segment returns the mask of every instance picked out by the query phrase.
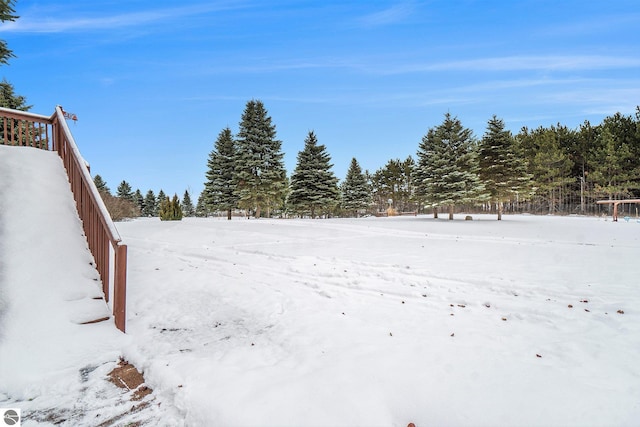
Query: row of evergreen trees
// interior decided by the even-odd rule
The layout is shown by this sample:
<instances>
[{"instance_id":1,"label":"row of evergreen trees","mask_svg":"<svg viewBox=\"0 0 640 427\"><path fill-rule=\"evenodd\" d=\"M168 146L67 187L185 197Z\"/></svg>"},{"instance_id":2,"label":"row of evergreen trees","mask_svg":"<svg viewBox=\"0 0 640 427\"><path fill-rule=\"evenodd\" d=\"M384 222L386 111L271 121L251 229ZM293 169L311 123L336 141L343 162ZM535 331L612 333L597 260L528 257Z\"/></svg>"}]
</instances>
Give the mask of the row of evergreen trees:
<instances>
[{"instance_id":1,"label":"row of evergreen trees","mask_svg":"<svg viewBox=\"0 0 640 427\"><path fill-rule=\"evenodd\" d=\"M144 197L139 189L134 192L128 182L124 180L120 183L116 191L116 196L112 195L111 191L107 184L99 174L94 177L94 183L100 193L111 216L115 220L142 216L149 217L158 217L162 220L181 220L183 216L195 216L196 212L190 197L188 190L186 190L181 201L176 194L170 199L161 188L157 196L149 189Z\"/></svg>"},{"instance_id":2,"label":"row of evergreen trees","mask_svg":"<svg viewBox=\"0 0 640 427\"><path fill-rule=\"evenodd\" d=\"M588 122L573 130L561 125L534 129L522 128L516 136L506 129L503 121L495 116L489 120L484 135L479 139L455 117L447 113L441 124L429 129L418 145L415 161L411 155L403 161L395 158L373 173L363 171L354 157L341 184L333 173L330 155L312 130L308 133L291 177L286 175L280 141L276 139L275 126L261 101L251 100L246 104L236 137L228 127L220 132L207 161L206 182L195 209L187 190L181 202L175 194L172 201L161 190L157 197L150 189L144 198L138 189L134 193L124 180L118 188L117 199L129 200L140 215L163 217L163 202L170 203L177 218L177 206L184 216L206 216L224 212L229 220L236 211L256 216L293 215L314 217L335 215L356 216L365 213L434 212L446 211L451 219L456 209L492 211L501 218L503 210L554 213L595 213L597 199L620 199L640 196L640 107L634 117L617 114L605 118L601 124L593 126ZM95 185L101 186L97 175Z\"/></svg>"},{"instance_id":3,"label":"row of evergreen trees","mask_svg":"<svg viewBox=\"0 0 640 427\"><path fill-rule=\"evenodd\" d=\"M288 182L282 161L281 142L275 138L275 127L261 101L251 100L246 104L235 139L229 128L222 129L208 158L205 188L199 199L197 212L202 215L224 211L230 220L233 210L242 209L259 217L266 209L266 215L275 210L281 214L307 216L356 215L367 211L371 213L432 210L436 216L444 208L451 219L456 207L494 211L500 220L505 205L510 210L556 213L594 213L596 200L602 198L617 199L637 196L640 188L640 107L635 118L617 113L596 126L586 122L574 131L562 125L534 129L522 128L516 136L506 129L503 121L495 116L489 120L484 135L479 139L455 117L447 113L440 125L430 128L419 143L415 160L410 155L405 161L392 160L373 174L362 171L355 157L341 186L333 173L330 156L312 130L306 137L303 150L298 153L296 168Z\"/></svg>"},{"instance_id":4,"label":"row of evergreen trees","mask_svg":"<svg viewBox=\"0 0 640 427\"><path fill-rule=\"evenodd\" d=\"M310 130L304 142L304 149L298 153L297 164L290 178L286 174L280 140L276 140L276 129L262 102L258 100L252 100L247 103L239 125L239 132L235 138L228 127L220 132L207 162L206 182L198 203L197 213L205 215L221 211L226 212L227 218L231 219L234 210L241 209L255 217L270 216L273 211L283 214L315 217L331 215L342 209L355 213L360 209L366 209L370 203L370 193L366 179L355 159L342 186L338 186L339 181L332 170L331 160L325 146L319 143L314 132Z\"/></svg>"},{"instance_id":5,"label":"row of evergreen trees","mask_svg":"<svg viewBox=\"0 0 640 427\"><path fill-rule=\"evenodd\" d=\"M380 209L390 199L403 210L411 210L427 206L450 205L450 200L438 200L445 195L438 186L430 186L434 193L421 193L425 189L419 185L439 177L454 180L448 169L465 161L465 156L438 164L444 157L438 152L439 139L458 146L457 139L470 141L468 150L477 157L477 161L471 160L466 172L473 172L475 166L484 190L473 184L479 192L476 197L463 198L461 192L455 203L462 203L467 210L476 208L500 211L503 206L512 211L524 211L538 213L569 213L592 214L599 212L600 206L594 202L600 199L638 198L640 194L640 107L634 117L617 113L604 119L602 123L595 126L586 121L575 130L559 125L533 129L523 128L515 135L504 129L504 123L496 117L489 120L485 134L478 142L447 114L442 125L428 131L421 143L417 154L418 165L410 155L405 161L392 160L367 178L371 185L374 204ZM467 176L464 183L476 183L474 176ZM466 195L473 196L473 190Z\"/></svg>"}]
</instances>

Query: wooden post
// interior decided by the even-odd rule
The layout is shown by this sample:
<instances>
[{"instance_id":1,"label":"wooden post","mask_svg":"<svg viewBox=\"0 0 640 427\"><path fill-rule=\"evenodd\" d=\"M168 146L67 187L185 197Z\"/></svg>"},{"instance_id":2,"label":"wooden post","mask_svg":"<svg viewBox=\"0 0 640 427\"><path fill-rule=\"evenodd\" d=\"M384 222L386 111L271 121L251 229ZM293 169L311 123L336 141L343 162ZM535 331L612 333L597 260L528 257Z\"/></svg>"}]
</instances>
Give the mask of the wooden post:
<instances>
[{"instance_id":1,"label":"wooden post","mask_svg":"<svg viewBox=\"0 0 640 427\"><path fill-rule=\"evenodd\" d=\"M126 283L127 261L127 246L119 244L115 248L114 289L114 298L113 307L116 327L124 333L126 328Z\"/></svg>"},{"instance_id":2,"label":"wooden post","mask_svg":"<svg viewBox=\"0 0 640 427\"><path fill-rule=\"evenodd\" d=\"M98 266L100 272L103 285L102 289L105 296L105 301L109 303L109 294L110 266L110 242L103 229L97 235L98 241L98 245L100 252L99 258L103 261L102 265ZM114 247L114 261L116 256L115 251L116 249Z\"/></svg>"}]
</instances>

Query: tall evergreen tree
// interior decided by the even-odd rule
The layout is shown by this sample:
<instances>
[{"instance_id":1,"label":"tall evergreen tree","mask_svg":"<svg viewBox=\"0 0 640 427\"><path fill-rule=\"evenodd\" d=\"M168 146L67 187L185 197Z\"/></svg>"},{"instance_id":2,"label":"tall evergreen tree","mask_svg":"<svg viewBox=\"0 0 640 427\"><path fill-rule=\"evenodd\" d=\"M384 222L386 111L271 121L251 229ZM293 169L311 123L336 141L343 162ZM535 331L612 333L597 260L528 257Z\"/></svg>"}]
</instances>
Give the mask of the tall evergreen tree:
<instances>
[{"instance_id":1,"label":"tall evergreen tree","mask_svg":"<svg viewBox=\"0 0 640 427\"><path fill-rule=\"evenodd\" d=\"M548 128L540 127L532 131L525 128L521 130L517 137L528 159L528 172L533 176L536 190L536 196L546 204L549 214L559 211L563 211L562 203L563 193L567 194L567 185L576 182L576 178L571 176L573 164L569 155L569 149L562 143L563 137L568 131L562 127L552 127Z\"/></svg>"},{"instance_id":2,"label":"tall evergreen tree","mask_svg":"<svg viewBox=\"0 0 640 427\"><path fill-rule=\"evenodd\" d=\"M26 98L22 96L17 95L14 90L14 86L5 79L0 83L0 107L14 109L22 111L27 111L32 107L26 104Z\"/></svg>"},{"instance_id":3,"label":"tall evergreen tree","mask_svg":"<svg viewBox=\"0 0 640 427\"><path fill-rule=\"evenodd\" d=\"M182 204L181 205L182 211L185 217L191 217L195 216L195 210L189 193L186 189L185 192L183 196Z\"/></svg>"},{"instance_id":4,"label":"tall evergreen tree","mask_svg":"<svg viewBox=\"0 0 640 427\"><path fill-rule=\"evenodd\" d=\"M152 190L148 190L144 198L144 203L142 213L143 216L147 217L151 217L156 216L157 212L157 204L155 195Z\"/></svg>"},{"instance_id":5,"label":"tall evergreen tree","mask_svg":"<svg viewBox=\"0 0 640 427\"><path fill-rule=\"evenodd\" d=\"M598 134L598 127L591 126L591 124L587 119L579 128L575 144L572 151L575 165L577 169L575 173L579 180L580 196L580 213L586 213L586 201L588 196L590 184L588 177L589 163L591 160L591 148L596 146L596 141Z\"/></svg>"},{"instance_id":6,"label":"tall evergreen tree","mask_svg":"<svg viewBox=\"0 0 640 427\"><path fill-rule=\"evenodd\" d=\"M347 174L344 181L341 186L341 198L342 208L347 211L352 213L353 216L359 216L359 211L366 209L369 205L371 197L370 189L366 177L356 159L352 158Z\"/></svg>"},{"instance_id":7,"label":"tall evergreen tree","mask_svg":"<svg viewBox=\"0 0 640 427\"><path fill-rule=\"evenodd\" d=\"M394 211L409 211L415 209L412 199L414 195L413 175L414 175L415 162L410 155L404 162L399 159L389 160L386 165L375 172L372 178L373 195L380 211L388 208Z\"/></svg>"},{"instance_id":8,"label":"tall evergreen tree","mask_svg":"<svg viewBox=\"0 0 640 427\"><path fill-rule=\"evenodd\" d=\"M207 217L209 213L209 212L206 201L206 195L204 190L203 192L201 192L197 202L195 213L196 217Z\"/></svg>"},{"instance_id":9,"label":"tall evergreen tree","mask_svg":"<svg viewBox=\"0 0 640 427\"><path fill-rule=\"evenodd\" d=\"M25 111L31 110L31 105L26 105L26 98L15 93L13 85L4 78L0 84L0 107ZM0 22L14 21L19 18L15 13L14 4L15 0L5 0L0 2ZM15 57L14 53L9 49L5 40L0 40L0 65L4 65L8 64L10 58ZM38 140L41 145L46 139L45 135L40 135L33 129L33 141ZM14 134L8 133L5 143L14 142L17 138L17 130ZM5 131L4 127L7 122L0 122L0 135L5 135ZM13 129L17 129L19 124L17 120L13 120ZM10 130L12 126L7 126Z\"/></svg>"},{"instance_id":10,"label":"tall evergreen tree","mask_svg":"<svg viewBox=\"0 0 640 427\"><path fill-rule=\"evenodd\" d=\"M28 105L27 106L25 97L15 94L13 85L9 83L5 78L0 83L0 107L24 111L28 111L32 106ZM23 145L18 140L20 134L19 130L20 124L17 119L5 119L4 121L0 121L0 138L4 139L5 132L6 134L6 140L2 142L5 144L18 143L18 145ZM46 135L42 135L35 129L28 130L31 134L30 140L44 145L46 139ZM6 132L5 131L5 126L7 127Z\"/></svg>"},{"instance_id":11,"label":"tall evergreen tree","mask_svg":"<svg viewBox=\"0 0 640 427\"><path fill-rule=\"evenodd\" d=\"M205 201L211 210L221 210L227 212L227 219L231 220L232 216L232 210L236 208L238 204L238 197L235 191L235 184L234 180L236 163L236 146L230 129L227 127L221 131L215 143L215 146L209 155L207 166L206 176L207 180L204 185L204 189Z\"/></svg>"},{"instance_id":12,"label":"tall evergreen tree","mask_svg":"<svg viewBox=\"0 0 640 427\"><path fill-rule=\"evenodd\" d=\"M596 140L596 147L593 152L591 166L592 172L590 178L595 184L595 191L597 195L606 197L610 200L620 199L628 197L632 195L632 190L638 185L633 181L637 178L638 170L630 170L626 165L636 160L633 156L630 147L624 142L619 140L613 135L608 127L604 127L601 131Z\"/></svg>"},{"instance_id":13,"label":"tall evergreen tree","mask_svg":"<svg viewBox=\"0 0 640 427\"><path fill-rule=\"evenodd\" d=\"M16 0L4 0L0 2L0 22L14 21L19 18L15 13L14 5ZM5 40L0 40L0 64L8 64L8 60L12 57L16 57L13 53L9 48Z\"/></svg>"},{"instance_id":14,"label":"tall evergreen tree","mask_svg":"<svg viewBox=\"0 0 640 427\"><path fill-rule=\"evenodd\" d=\"M298 153L296 167L291 177L290 192L287 199L287 203L294 211L303 214L308 212L313 219L317 214L327 214L338 204L339 192L337 184L338 180L331 169L330 157L324 145L319 145L315 133L311 130L305 139L304 149Z\"/></svg>"},{"instance_id":15,"label":"tall evergreen tree","mask_svg":"<svg viewBox=\"0 0 640 427\"><path fill-rule=\"evenodd\" d=\"M640 122L634 120L633 116L627 116L617 113L605 118L600 126L601 130L601 135L605 132L609 132L613 140L613 144L619 151L616 161L620 162L619 166L621 170L617 179L620 190L618 197L632 197L640 187ZM603 149L611 143L603 139L600 145ZM640 112L640 107L636 109Z\"/></svg>"},{"instance_id":16,"label":"tall evergreen tree","mask_svg":"<svg viewBox=\"0 0 640 427\"><path fill-rule=\"evenodd\" d=\"M161 206L161 204L165 201L169 201L169 199L166 195L162 189L161 188L157 196L156 205L156 216L160 216Z\"/></svg>"},{"instance_id":17,"label":"tall evergreen tree","mask_svg":"<svg viewBox=\"0 0 640 427\"><path fill-rule=\"evenodd\" d=\"M100 193L104 193L110 195L111 195L111 192L109 188L106 183L100 175L96 175L93 180L95 185L97 189Z\"/></svg>"},{"instance_id":18,"label":"tall evergreen tree","mask_svg":"<svg viewBox=\"0 0 640 427\"><path fill-rule=\"evenodd\" d=\"M133 195L133 198L137 207L141 213L144 207L144 198L140 190L138 189L137 188Z\"/></svg>"},{"instance_id":19,"label":"tall evergreen tree","mask_svg":"<svg viewBox=\"0 0 640 427\"><path fill-rule=\"evenodd\" d=\"M119 184L119 185L117 189L116 196L130 201L136 203L132 189L129 183L124 180Z\"/></svg>"},{"instance_id":20,"label":"tall evergreen tree","mask_svg":"<svg viewBox=\"0 0 640 427\"><path fill-rule=\"evenodd\" d=\"M498 205L498 220L502 220L503 206L504 202L511 200L513 196L524 193L530 184L531 176L527 173L525 160L518 155L514 139L510 132L504 129L504 122L494 115L488 122L487 130L479 144L479 175L489 193L491 201Z\"/></svg>"},{"instance_id":21,"label":"tall evergreen tree","mask_svg":"<svg viewBox=\"0 0 640 427\"><path fill-rule=\"evenodd\" d=\"M443 141L436 137L436 129L430 128L422 139L417 152L417 164L414 170L414 182L416 186L416 198L423 204L433 209L434 218L438 218L438 207L441 202L438 190L438 178L439 174L438 170L443 162L442 156L445 149Z\"/></svg>"},{"instance_id":22,"label":"tall evergreen tree","mask_svg":"<svg viewBox=\"0 0 640 427\"><path fill-rule=\"evenodd\" d=\"M239 206L248 210L254 210L256 219L260 217L263 208L269 209L280 205L286 193L287 181L280 141L276 139L276 130L262 102L257 100L251 100L247 104L242 116L237 137L237 153L236 157L234 183Z\"/></svg>"},{"instance_id":23,"label":"tall evergreen tree","mask_svg":"<svg viewBox=\"0 0 640 427\"><path fill-rule=\"evenodd\" d=\"M432 207L449 206L449 220L453 219L454 209L457 204L476 202L485 197L484 186L481 182L478 173L478 165L475 141L471 130L463 127L459 120L447 113L442 124L434 129L430 129L421 142L417 153L418 159L415 175L416 195Z\"/></svg>"}]
</instances>

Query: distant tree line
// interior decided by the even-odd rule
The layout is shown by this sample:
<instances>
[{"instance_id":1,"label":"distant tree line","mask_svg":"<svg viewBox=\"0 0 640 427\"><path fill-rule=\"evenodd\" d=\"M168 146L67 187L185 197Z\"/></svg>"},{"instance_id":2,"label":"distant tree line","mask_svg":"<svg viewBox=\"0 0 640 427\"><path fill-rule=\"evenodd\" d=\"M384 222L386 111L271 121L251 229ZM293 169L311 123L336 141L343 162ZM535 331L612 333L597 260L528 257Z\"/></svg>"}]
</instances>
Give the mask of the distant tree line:
<instances>
[{"instance_id":1,"label":"distant tree line","mask_svg":"<svg viewBox=\"0 0 640 427\"><path fill-rule=\"evenodd\" d=\"M451 220L456 211L495 213L500 220L504 212L521 212L563 214L595 214L599 208L596 199L640 198L640 106L633 117L616 113L595 126L586 121L575 130L560 124L532 129L524 127L515 135L505 128L503 120L495 116L489 119L484 134L479 139L455 117L447 113L439 125L429 128L417 145L415 157L410 155L404 160L392 159L373 173L362 169L353 157L345 178L341 183L332 171L331 157L313 130L308 132L291 176L287 178L280 141L276 138L276 128L262 101L252 100L247 103L240 120L236 136L228 127L221 130L208 157L204 186L194 209L188 192L179 200L176 194L171 201L161 190L157 197L150 189L144 198L138 189L134 193L126 180L121 183L114 198L118 202L128 201L125 216L158 216L165 219L182 216L201 216L222 215L230 219L235 215L262 217L316 217L378 215L394 215L406 213L446 213ZM96 185L109 197L109 192L96 175Z\"/></svg>"},{"instance_id":2,"label":"distant tree line","mask_svg":"<svg viewBox=\"0 0 640 427\"><path fill-rule=\"evenodd\" d=\"M181 202L176 193L171 199L161 189L156 197L154 190L148 190L144 197L139 189L132 191L132 188L128 182L124 180L118 185L115 196L112 194L110 189L107 184L99 174L94 177L94 183L102 198L109 213L113 220L118 221L126 218L145 217L158 217L162 220L180 220L184 217L195 216L195 210L188 190L185 191Z\"/></svg>"},{"instance_id":3,"label":"distant tree line","mask_svg":"<svg viewBox=\"0 0 640 427\"><path fill-rule=\"evenodd\" d=\"M495 116L488 120L485 133L479 139L455 117L447 112L442 123L429 129L418 144L415 160L411 155L404 160L393 159L373 173L362 171L356 159L352 159L346 178L340 185L332 170L330 156L313 131L309 132L297 157L297 164L289 180L285 176L280 142L275 137L275 128L261 101L248 101L240 122L238 134L235 138L229 128L222 129L208 158L205 187L199 199L197 215L208 215L223 211L230 220L233 212L241 211L256 216L356 216L364 214L391 214L432 212L436 216L445 211L451 219L456 210L492 212L500 219L504 211L542 213L596 213L598 199L620 199L640 196L640 106L633 117L617 113L595 126L586 121L576 130L560 125L531 129L524 127L515 135L505 128L504 121Z\"/></svg>"}]
</instances>

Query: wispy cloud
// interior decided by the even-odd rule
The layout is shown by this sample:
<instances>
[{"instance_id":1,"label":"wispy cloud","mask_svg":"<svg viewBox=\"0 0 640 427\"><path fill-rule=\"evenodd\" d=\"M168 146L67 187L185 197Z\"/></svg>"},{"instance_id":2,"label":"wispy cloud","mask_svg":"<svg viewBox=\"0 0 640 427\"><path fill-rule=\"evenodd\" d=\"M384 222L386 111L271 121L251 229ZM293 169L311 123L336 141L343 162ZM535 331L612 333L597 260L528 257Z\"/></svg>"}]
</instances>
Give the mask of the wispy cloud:
<instances>
[{"instance_id":1,"label":"wispy cloud","mask_svg":"<svg viewBox=\"0 0 640 427\"><path fill-rule=\"evenodd\" d=\"M580 37L584 35L591 35L605 33L627 28L637 28L640 23L640 13L629 13L622 15L618 15L598 16L597 19L585 20L559 25L543 27L536 31L534 35L552 38L560 36L569 36Z\"/></svg>"},{"instance_id":2,"label":"wispy cloud","mask_svg":"<svg viewBox=\"0 0 640 427\"><path fill-rule=\"evenodd\" d=\"M508 91L514 89L523 89L535 87L548 87L586 85L598 84L605 85L611 85L618 82L607 79L585 78L533 78L531 79L505 79L485 81L478 83L457 87L447 90L453 90L463 92L487 92ZM634 85L636 82L626 82L630 85Z\"/></svg>"},{"instance_id":3,"label":"wispy cloud","mask_svg":"<svg viewBox=\"0 0 640 427\"><path fill-rule=\"evenodd\" d=\"M61 13L55 18L43 18L39 15L25 13L16 21L3 24L0 28L0 32L47 33L76 32L85 31L97 31L140 26L164 22L179 17L184 17L239 8L243 6L240 2L219 2L217 3L143 11L101 16L70 17Z\"/></svg>"},{"instance_id":4,"label":"wispy cloud","mask_svg":"<svg viewBox=\"0 0 640 427\"><path fill-rule=\"evenodd\" d=\"M414 9L413 5L410 3L401 3L393 6L389 8L360 17L358 21L362 25L368 27L375 27L389 25L403 21L410 16Z\"/></svg>"},{"instance_id":5,"label":"wispy cloud","mask_svg":"<svg viewBox=\"0 0 640 427\"><path fill-rule=\"evenodd\" d=\"M640 68L640 57L587 55L579 56L514 56L472 59L468 60L418 63L411 61L404 62L400 59L376 58L362 58L352 57L348 58L334 57L287 60L269 60L259 61L253 60L250 65L232 67L232 71L247 72L271 72L301 69L344 68L359 70L370 73L385 75L448 71L475 71L479 72L520 71L563 71ZM217 71L231 71L223 69L217 68Z\"/></svg>"},{"instance_id":6,"label":"wispy cloud","mask_svg":"<svg viewBox=\"0 0 640 427\"><path fill-rule=\"evenodd\" d=\"M528 70L551 71L560 71L629 68L640 67L640 58L636 57L605 56L595 55L570 55L566 56L558 55L556 56L514 56L487 58L431 63L409 63L397 65L393 64L375 67L373 71L385 74L396 74L435 71L485 71L492 72L501 71L524 71Z\"/></svg>"},{"instance_id":7,"label":"wispy cloud","mask_svg":"<svg viewBox=\"0 0 640 427\"><path fill-rule=\"evenodd\" d=\"M331 69L358 69L365 68L365 65L351 58L330 57L283 59L275 59L250 56L252 57L228 57L225 64L215 63L202 63L197 67L193 67L189 69L185 69L181 66L179 71L189 74L205 75L214 74L239 74L274 73L291 71Z\"/></svg>"},{"instance_id":8,"label":"wispy cloud","mask_svg":"<svg viewBox=\"0 0 640 427\"><path fill-rule=\"evenodd\" d=\"M452 71L473 72L479 72L566 71L620 69L640 68L640 58L636 57L614 56L588 56L514 56L476 59L457 61L429 62L423 63L400 59L379 57L374 58L360 57L326 57L286 59L275 60L271 58L262 60L253 58L251 62L243 65L241 60L235 65L227 66L203 67L199 68L200 72L209 73L226 73L230 72L251 73L257 73L290 71L310 69L349 69L375 75L394 75ZM518 83L518 85L534 85L550 82L538 81L534 82L529 81Z\"/></svg>"},{"instance_id":9,"label":"wispy cloud","mask_svg":"<svg viewBox=\"0 0 640 427\"><path fill-rule=\"evenodd\" d=\"M638 103L638 99L640 99L640 88L632 87L617 88L601 87L591 88L587 91L583 90L569 90L556 92L548 94L545 101L553 102L564 105L568 104L572 104L588 106L606 106L612 104L619 106L623 105L626 107L619 111L632 111Z\"/></svg>"}]
</instances>

